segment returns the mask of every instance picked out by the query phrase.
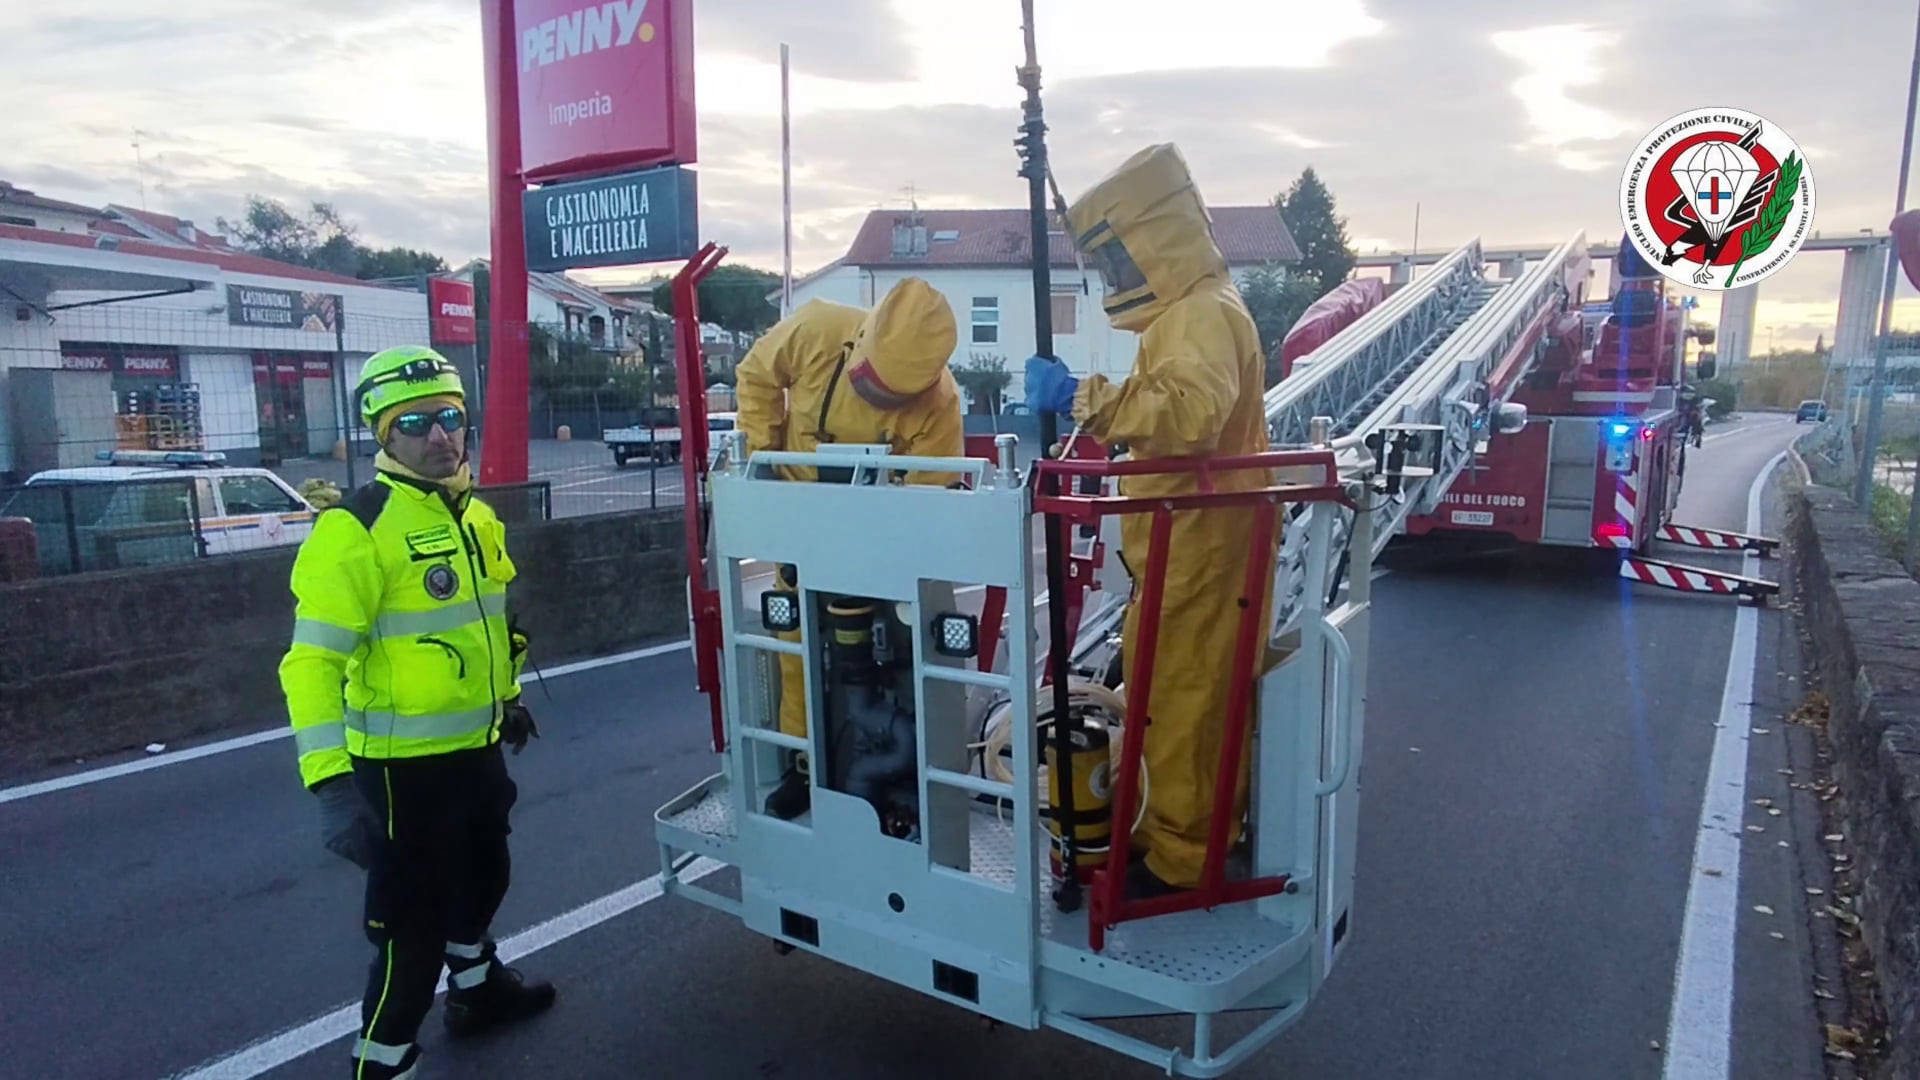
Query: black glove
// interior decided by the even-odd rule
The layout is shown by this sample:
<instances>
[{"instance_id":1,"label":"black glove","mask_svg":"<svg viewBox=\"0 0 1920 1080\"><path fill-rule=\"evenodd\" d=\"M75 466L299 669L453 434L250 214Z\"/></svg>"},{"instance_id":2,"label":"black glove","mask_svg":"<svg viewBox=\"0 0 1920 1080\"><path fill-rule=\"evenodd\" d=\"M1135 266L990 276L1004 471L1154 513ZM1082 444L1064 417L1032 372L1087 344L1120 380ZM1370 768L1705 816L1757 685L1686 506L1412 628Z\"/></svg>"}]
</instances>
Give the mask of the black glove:
<instances>
[{"instance_id":1,"label":"black glove","mask_svg":"<svg viewBox=\"0 0 1920 1080\"><path fill-rule=\"evenodd\" d=\"M370 868L374 848L379 838L378 826L371 809L349 777L341 775L322 782L312 790L319 800L323 843L327 850L353 863L364 870Z\"/></svg>"},{"instance_id":2,"label":"black glove","mask_svg":"<svg viewBox=\"0 0 1920 1080\"><path fill-rule=\"evenodd\" d=\"M501 737L504 744L512 747L515 756L522 752L529 737L539 738L539 731L530 711L516 698L503 704L503 716L501 726Z\"/></svg>"}]
</instances>

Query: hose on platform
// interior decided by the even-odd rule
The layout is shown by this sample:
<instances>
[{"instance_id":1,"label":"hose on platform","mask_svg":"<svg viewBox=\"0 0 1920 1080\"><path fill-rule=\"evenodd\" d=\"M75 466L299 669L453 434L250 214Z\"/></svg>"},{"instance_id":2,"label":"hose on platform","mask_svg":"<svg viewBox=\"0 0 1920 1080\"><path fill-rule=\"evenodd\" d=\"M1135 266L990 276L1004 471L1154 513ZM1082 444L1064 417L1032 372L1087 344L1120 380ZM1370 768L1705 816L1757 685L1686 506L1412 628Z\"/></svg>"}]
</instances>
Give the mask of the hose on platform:
<instances>
[{"instance_id":1,"label":"hose on platform","mask_svg":"<svg viewBox=\"0 0 1920 1080\"><path fill-rule=\"evenodd\" d=\"M1110 737L1109 748L1111 765L1117 776L1123 752L1126 705L1123 687L1110 689L1100 683L1075 677L1068 680L1069 708L1084 717L1097 717L1105 721ZM989 708L982 724L980 741L968 744L978 755L977 773L983 777L1011 785L1015 780L1006 757L1012 737L1010 699L1000 699ZM1036 726L1044 737L1054 722L1052 693L1036 692ZM1132 830L1137 832L1143 820L1150 793L1150 779L1144 759L1140 764L1140 791ZM1043 757L1036 764L1036 797L1044 807L1047 799L1047 766ZM1005 810L1004 801L993 799L998 809ZM1044 748L1044 738L1037 744ZM1037 692L1046 687L1037 685Z\"/></svg>"}]
</instances>

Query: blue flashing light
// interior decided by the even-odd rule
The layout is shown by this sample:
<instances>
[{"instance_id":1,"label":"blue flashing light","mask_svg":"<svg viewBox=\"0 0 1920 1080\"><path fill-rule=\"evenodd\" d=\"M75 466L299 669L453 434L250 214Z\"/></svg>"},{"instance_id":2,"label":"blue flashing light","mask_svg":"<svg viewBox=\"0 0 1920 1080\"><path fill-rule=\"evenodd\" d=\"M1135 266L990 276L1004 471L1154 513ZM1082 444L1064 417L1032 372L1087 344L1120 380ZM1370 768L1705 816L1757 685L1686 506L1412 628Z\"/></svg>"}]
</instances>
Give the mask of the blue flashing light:
<instances>
[{"instance_id":1,"label":"blue flashing light","mask_svg":"<svg viewBox=\"0 0 1920 1080\"><path fill-rule=\"evenodd\" d=\"M1624 423L1616 422L1611 425L1611 431L1614 436L1621 437L1626 437L1631 435L1633 431L1633 425L1629 423Z\"/></svg>"}]
</instances>

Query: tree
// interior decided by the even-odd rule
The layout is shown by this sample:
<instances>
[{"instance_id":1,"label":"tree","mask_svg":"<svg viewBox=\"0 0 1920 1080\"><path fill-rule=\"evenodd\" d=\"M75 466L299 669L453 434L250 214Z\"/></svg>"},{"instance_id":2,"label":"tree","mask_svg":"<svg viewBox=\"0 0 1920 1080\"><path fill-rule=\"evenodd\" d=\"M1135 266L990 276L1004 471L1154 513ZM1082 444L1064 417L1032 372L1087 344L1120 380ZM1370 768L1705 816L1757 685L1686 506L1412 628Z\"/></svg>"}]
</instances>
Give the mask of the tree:
<instances>
[{"instance_id":1,"label":"tree","mask_svg":"<svg viewBox=\"0 0 1920 1080\"><path fill-rule=\"evenodd\" d=\"M347 223L330 203L313 202L305 216L294 213L278 201L249 194L244 215L237 222L218 217L217 226L236 248L282 262L365 280L410 276L447 270L445 261L435 255L398 246L377 251L359 242L356 226Z\"/></svg>"},{"instance_id":2,"label":"tree","mask_svg":"<svg viewBox=\"0 0 1920 1080\"><path fill-rule=\"evenodd\" d=\"M248 195L243 218L234 222L222 217L216 219L219 228L235 246L268 258L303 266L315 266L314 260L325 249L330 258L338 258L342 252L354 248L354 228L343 221L330 203L313 202L305 216L295 214L277 201L256 195Z\"/></svg>"},{"instance_id":3,"label":"tree","mask_svg":"<svg viewBox=\"0 0 1920 1080\"><path fill-rule=\"evenodd\" d=\"M1277 264L1268 264L1248 272L1240 283L1240 291L1259 332L1262 354L1266 361L1266 385L1269 389L1279 380L1278 351L1281 342L1306 308L1323 293L1316 279L1288 276L1284 268Z\"/></svg>"},{"instance_id":4,"label":"tree","mask_svg":"<svg viewBox=\"0 0 1920 1080\"><path fill-rule=\"evenodd\" d=\"M444 272L449 268L442 258L429 252L397 246L378 251L364 250L356 276L367 280L405 277Z\"/></svg>"},{"instance_id":5,"label":"tree","mask_svg":"<svg viewBox=\"0 0 1920 1080\"><path fill-rule=\"evenodd\" d=\"M722 265L709 274L699 285L698 300L701 322L717 324L726 330L757 332L771 327L779 318L778 304L766 298L782 284L779 274L741 265ZM666 315L674 314L671 281L663 281L654 287L652 298L655 308Z\"/></svg>"},{"instance_id":6,"label":"tree","mask_svg":"<svg viewBox=\"0 0 1920 1080\"><path fill-rule=\"evenodd\" d=\"M1345 281L1355 264L1355 256L1349 244L1345 219L1336 215L1334 197L1310 165L1286 192L1273 200L1303 256L1294 273L1317 281L1320 296Z\"/></svg>"},{"instance_id":7,"label":"tree","mask_svg":"<svg viewBox=\"0 0 1920 1080\"><path fill-rule=\"evenodd\" d=\"M954 365L951 370L956 382L967 392L976 413L999 413L1002 408L1002 394L1011 383L1011 375L1007 370L1005 357L998 354L972 352L964 365Z\"/></svg>"}]
</instances>

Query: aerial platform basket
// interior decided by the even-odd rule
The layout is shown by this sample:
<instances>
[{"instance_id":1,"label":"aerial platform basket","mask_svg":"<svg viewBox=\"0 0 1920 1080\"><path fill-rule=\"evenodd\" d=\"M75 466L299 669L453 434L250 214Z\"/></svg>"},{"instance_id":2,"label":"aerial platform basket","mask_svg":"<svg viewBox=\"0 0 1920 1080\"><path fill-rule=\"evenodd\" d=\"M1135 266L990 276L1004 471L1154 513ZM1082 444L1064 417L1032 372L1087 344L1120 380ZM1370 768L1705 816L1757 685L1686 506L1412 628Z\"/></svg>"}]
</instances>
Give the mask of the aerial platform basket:
<instances>
[{"instance_id":1,"label":"aerial platform basket","mask_svg":"<svg viewBox=\"0 0 1920 1080\"><path fill-rule=\"evenodd\" d=\"M1326 449L1269 454L1230 462L1041 464L1064 475L1267 468L1275 482L1255 492L1217 492L1144 502L1105 494L1041 495L1014 469L1012 436L1001 436L999 461L905 458L876 447L829 447L813 453L760 452L745 460L736 434L725 466L712 474L708 575L720 598L721 769L656 812L664 890L726 912L785 948L804 949L1021 1029L1055 1028L1185 1076L1224 1076L1301 1015L1340 954L1350 930L1372 544L1335 549L1328 514L1317 515L1307 595L1326 598L1337 561L1351 558L1350 587L1337 608L1316 602L1280 635L1254 621L1254 774L1247 879L1281 883L1267 895L1231 903L1236 882L1211 879L1213 907L1159 914L1160 905L1120 902L1113 870L1125 868L1128 787L1138 790L1138 757L1119 763L1113 845L1091 887L1091 902L1066 911L1056 903L1036 726L1036 644L1029 633L1007 633L1000 670L983 670L977 595L1004 592L1006 611L1033 610L1032 538L1047 513L1079 520L1220 505L1347 501L1352 494ZM896 709L913 713L904 739L886 742L838 666L847 610L874 610L873 654L899 658ZM977 759L981 699L1011 710L1011 783L994 780ZM777 730L778 660L801 659L809 722L804 738ZM765 803L797 750L810 761L810 810L790 821L765 813ZM1191 1046L1161 1046L1113 1029L1104 1020L1174 1014L1193 1018ZM689 870L702 856L738 870L738 898L702 885ZM1232 1046L1215 1047L1215 1018L1252 1009L1269 1013ZM796 591L758 591L748 562L792 567ZM948 487L897 483L907 471L948 472L961 482ZM775 472L786 465L819 468L824 483L786 482ZM868 765L890 756L898 766L884 797ZM1165 564L1150 556L1144 591ZM1139 656L1135 680L1152 665Z\"/></svg>"}]
</instances>

